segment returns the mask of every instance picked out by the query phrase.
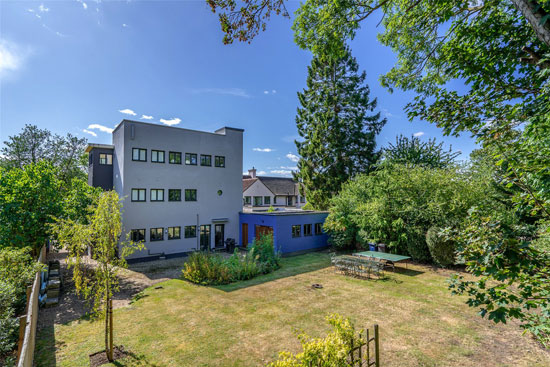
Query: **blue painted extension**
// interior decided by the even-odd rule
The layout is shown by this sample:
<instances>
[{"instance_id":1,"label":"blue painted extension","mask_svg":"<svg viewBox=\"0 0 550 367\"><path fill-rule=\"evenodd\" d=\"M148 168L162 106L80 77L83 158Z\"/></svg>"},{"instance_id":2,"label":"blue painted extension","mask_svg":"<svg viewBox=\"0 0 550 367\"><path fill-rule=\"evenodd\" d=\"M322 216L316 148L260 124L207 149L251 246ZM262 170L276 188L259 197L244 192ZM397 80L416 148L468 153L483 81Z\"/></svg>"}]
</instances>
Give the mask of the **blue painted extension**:
<instances>
[{"instance_id":1,"label":"blue painted extension","mask_svg":"<svg viewBox=\"0 0 550 367\"><path fill-rule=\"evenodd\" d=\"M297 211L290 211L286 212L260 213L239 213L239 219L240 223L239 228L241 241L248 237L248 243L251 244L255 238L257 226L271 227L273 232L273 237L275 250L284 255L321 249L328 246L328 237L324 232L316 233L316 224L323 225L328 214L327 212ZM299 236L293 236L293 226L300 226ZM243 224L247 224L248 230L248 236L243 236ZM307 225L311 225L311 235L306 235ZM260 228L260 231L266 228Z\"/></svg>"}]
</instances>

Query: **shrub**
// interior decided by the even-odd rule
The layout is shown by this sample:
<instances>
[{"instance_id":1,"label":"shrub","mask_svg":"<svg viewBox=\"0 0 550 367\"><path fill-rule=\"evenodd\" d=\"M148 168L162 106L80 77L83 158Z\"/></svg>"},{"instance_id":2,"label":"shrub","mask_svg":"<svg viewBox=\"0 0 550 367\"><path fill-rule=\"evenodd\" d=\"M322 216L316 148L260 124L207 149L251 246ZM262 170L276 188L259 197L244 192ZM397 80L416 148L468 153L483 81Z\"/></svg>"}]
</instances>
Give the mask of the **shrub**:
<instances>
[{"instance_id":1,"label":"shrub","mask_svg":"<svg viewBox=\"0 0 550 367\"><path fill-rule=\"evenodd\" d=\"M0 279L0 360L3 355L10 353L13 349L17 340L17 335L18 325L17 318L15 318L15 310L14 306L18 300L16 288L12 284Z\"/></svg>"},{"instance_id":2,"label":"shrub","mask_svg":"<svg viewBox=\"0 0 550 367\"><path fill-rule=\"evenodd\" d=\"M250 250L250 254L255 261L259 263L262 269L261 273L268 273L275 270L279 268L280 264L280 254L275 252L272 237L267 235L262 235L258 238L255 238L253 242L252 246Z\"/></svg>"},{"instance_id":3,"label":"shrub","mask_svg":"<svg viewBox=\"0 0 550 367\"><path fill-rule=\"evenodd\" d=\"M219 255L201 251L190 254L188 259L185 263L182 271L184 278L194 283L207 285L210 284L227 284L231 282L231 274L229 266L225 263L223 258Z\"/></svg>"},{"instance_id":4,"label":"shrub","mask_svg":"<svg viewBox=\"0 0 550 367\"><path fill-rule=\"evenodd\" d=\"M302 210L315 210L315 209L311 203L309 202L307 202L302 208Z\"/></svg>"},{"instance_id":5,"label":"shrub","mask_svg":"<svg viewBox=\"0 0 550 367\"><path fill-rule=\"evenodd\" d=\"M426 234L426 241L431 255L435 263L443 267L446 267L454 264L456 257L456 243L443 233L440 228L436 227L431 227Z\"/></svg>"}]
</instances>

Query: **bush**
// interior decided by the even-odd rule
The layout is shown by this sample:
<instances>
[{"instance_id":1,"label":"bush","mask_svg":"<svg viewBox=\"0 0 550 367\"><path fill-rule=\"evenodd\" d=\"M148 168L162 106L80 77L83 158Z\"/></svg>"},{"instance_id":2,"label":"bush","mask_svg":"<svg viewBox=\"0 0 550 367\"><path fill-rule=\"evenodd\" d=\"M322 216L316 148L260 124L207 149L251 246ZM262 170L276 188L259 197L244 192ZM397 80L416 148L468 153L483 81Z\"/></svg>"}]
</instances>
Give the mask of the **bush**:
<instances>
[{"instance_id":1,"label":"bush","mask_svg":"<svg viewBox=\"0 0 550 367\"><path fill-rule=\"evenodd\" d=\"M445 267L449 266L454 264L456 260L456 243L443 233L440 228L436 227L431 227L426 234L426 242L428 246L430 253L436 264Z\"/></svg>"},{"instance_id":2,"label":"bush","mask_svg":"<svg viewBox=\"0 0 550 367\"><path fill-rule=\"evenodd\" d=\"M231 274L229 266L225 263L223 258L219 255L201 251L190 254L188 259L184 265L184 269L182 270L184 278L194 283L207 285L212 284L227 284L231 282Z\"/></svg>"},{"instance_id":3,"label":"bush","mask_svg":"<svg viewBox=\"0 0 550 367\"><path fill-rule=\"evenodd\" d=\"M18 300L17 291L13 284L11 284L0 278L0 360L3 355L10 353L13 349L17 340L18 321L15 317L16 312L14 306Z\"/></svg>"},{"instance_id":4,"label":"bush","mask_svg":"<svg viewBox=\"0 0 550 367\"><path fill-rule=\"evenodd\" d=\"M280 254L276 253L274 249L273 240L271 236L263 235L258 238L254 239L252 246L250 250L250 254L255 261L260 265L261 269L261 273L268 273L277 269L280 267Z\"/></svg>"},{"instance_id":5,"label":"bush","mask_svg":"<svg viewBox=\"0 0 550 367\"><path fill-rule=\"evenodd\" d=\"M307 202L302 208L302 210L315 210L315 209L311 203L309 202Z\"/></svg>"}]
</instances>

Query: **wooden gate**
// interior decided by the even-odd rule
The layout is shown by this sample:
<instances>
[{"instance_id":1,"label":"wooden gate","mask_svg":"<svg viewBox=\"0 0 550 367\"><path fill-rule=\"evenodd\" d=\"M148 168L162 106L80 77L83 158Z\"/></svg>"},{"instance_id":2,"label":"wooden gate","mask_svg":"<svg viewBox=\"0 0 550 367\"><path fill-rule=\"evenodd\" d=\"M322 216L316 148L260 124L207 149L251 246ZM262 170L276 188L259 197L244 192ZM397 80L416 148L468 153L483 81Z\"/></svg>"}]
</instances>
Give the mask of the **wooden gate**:
<instances>
[{"instance_id":1,"label":"wooden gate","mask_svg":"<svg viewBox=\"0 0 550 367\"><path fill-rule=\"evenodd\" d=\"M255 228L255 238L258 239L262 236L270 236L272 241L273 239L273 227L269 226L256 225Z\"/></svg>"}]
</instances>

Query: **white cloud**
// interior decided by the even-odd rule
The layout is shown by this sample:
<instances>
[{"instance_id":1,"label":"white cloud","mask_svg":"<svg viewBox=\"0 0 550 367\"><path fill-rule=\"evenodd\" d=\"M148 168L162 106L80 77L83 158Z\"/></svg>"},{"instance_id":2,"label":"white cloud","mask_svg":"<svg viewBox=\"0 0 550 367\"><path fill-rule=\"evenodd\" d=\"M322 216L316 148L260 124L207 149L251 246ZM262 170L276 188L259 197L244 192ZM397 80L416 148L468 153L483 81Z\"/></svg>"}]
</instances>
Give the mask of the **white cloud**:
<instances>
[{"instance_id":1,"label":"white cloud","mask_svg":"<svg viewBox=\"0 0 550 367\"><path fill-rule=\"evenodd\" d=\"M191 89L192 93L196 94L211 93L216 94L229 95L246 98L250 98L250 96L244 89L238 88L201 88L197 89Z\"/></svg>"},{"instance_id":2,"label":"white cloud","mask_svg":"<svg viewBox=\"0 0 550 367\"><path fill-rule=\"evenodd\" d=\"M92 130L96 129L103 132L108 133L112 133L113 131L113 129L99 124L91 124L86 128Z\"/></svg>"},{"instance_id":3,"label":"white cloud","mask_svg":"<svg viewBox=\"0 0 550 367\"><path fill-rule=\"evenodd\" d=\"M82 0L75 0L80 3L81 3L84 9L86 10L88 7L87 3Z\"/></svg>"},{"instance_id":4,"label":"white cloud","mask_svg":"<svg viewBox=\"0 0 550 367\"><path fill-rule=\"evenodd\" d=\"M40 4L38 8L40 12L49 12L49 8L46 7L42 4Z\"/></svg>"},{"instance_id":5,"label":"white cloud","mask_svg":"<svg viewBox=\"0 0 550 367\"><path fill-rule=\"evenodd\" d=\"M128 27L128 25L124 23L123 22L122 27Z\"/></svg>"},{"instance_id":6,"label":"white cloud","mask_svg":"<svg viewBox=\"0 0 550 367\"><path fill-rule=\"evenodd\" d=\"M269 94L269 91L265 90L264 91L263 93L265 94Z\"/></svg>"},{"instance_id":7,"label":"white cloud","mask_svg":"<svg viewBox=\"0 0 550 367\"><path fill-rule=\"evenodd\" d=\"M289 176L293 173L289 170L271 170L270 173L275 174L283 175L285 176Z\"/></svg>"},{"instance_id":8,"label":"white cloud","mask_svg":"<svg viewBox=\"0 0 550 367\"><path fill-rule=\"evenodd\" d=\"M257 175L265 175L267 172L263 170L259 171L258 170Z\"/></svg>"},{"instance_id":9,"label":"white cloud","mask_svg":"<svg viewBox=\"0 0 550 367\"><path fill-rule=\"evenodd\" d=\"M166 119L160 119L160 122L166 125L170 126L179 124L181 121L181 119L177 118L173 118L168 120Z\"/></svg>"},{"instance_id":10,"label":"white cloud","mask_svg":"<svg viewBox=\"0 0 550 367\"><path fill-rule=\"evenodd\" d=\"M25 60L30 53L30 49L25 49L12 42L5 40L0 40L0 77L4 77L6 73L13 72L21 68Z\"/></svg>"},{"instance_id":11,"label":"white cloud","mask_svg":"<svg viewBox=\"0 0 550 367\"><path fill-rule=\"evenodd\" d=\"M272 94L276 94L278 92L276 90L272 90L271 92Z\"/></svg>"},{"instance_id":12,"label":"white cloud","mask_svg":"<svg viewBox=\"0 0 550 367\"><path fill-rule=\"evenodd\" d=\"M124 110L119 110L120 113L127 114L129 115L136 116L136 114L133 110L129 109L122 109Z\"/></svg>"},{"instance_id":13,"label":"white cloud","mask_svg":"<svg viewBox=\"0 0 550 367\"><path fill-rule=\"evenodd\" d=\"M95 137L97 137L97 134L95 132L85 129L81 130L85 133L89 134Z\"/></svg>"},{"instance_id":14,"label":"white cloud","mask_svg":"<svg viewBox=\"0 0 550 367\"><path fill-rule=\"evenodd\" d=\"M275 150L276 149L268 148L253 148L253 151L262 152L271 152Z\"/></svg>"},{"instance_id":15,"label":"white cloud","mask_svg":"<svg viewBox=\"0 0 550 367\"><path fill-rule=\"evenodd\" d=\"M142 115L140 119L150 120L153 119L153 116L149 115Z\"/></svg>"},{"instance_id":16,"label":"white cloud","mask_svg":"<svg viewBox=\"0 0 550 367\"><path fill-rule=\"evenodd\" d=\"M421 131L417 132L412 135L415 137L420 137L424 135L425 133Z\"/></svg>"},{"instance_id":17,"label":"white cloud","mask_svg":"<svg viewBox=\"0 0 550 367\"><path fill-rule=\"evenodd\" d=\"M290 153L289 152L286 156L286 158L287 158L293 162L297 162L299 161L299 157L297 155Z\"/></svg>"}]
</instances>

